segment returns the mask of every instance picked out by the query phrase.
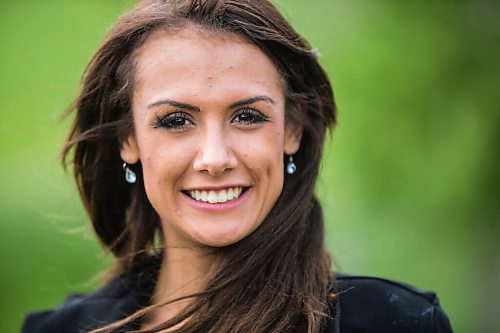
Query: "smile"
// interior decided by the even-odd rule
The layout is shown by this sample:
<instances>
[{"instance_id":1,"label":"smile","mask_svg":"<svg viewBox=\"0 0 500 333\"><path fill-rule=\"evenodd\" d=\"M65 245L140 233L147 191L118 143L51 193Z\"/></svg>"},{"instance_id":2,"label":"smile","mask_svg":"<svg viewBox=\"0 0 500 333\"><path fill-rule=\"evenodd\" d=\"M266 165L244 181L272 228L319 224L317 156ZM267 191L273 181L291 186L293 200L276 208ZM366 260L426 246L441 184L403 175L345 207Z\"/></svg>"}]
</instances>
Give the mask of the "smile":
<instances>
[{"instance_id":1,"label":"smile","mask_svg":"<svg viewBox=\"0 0 500 333\"><path fill-rule=\"evenodd\" d=\"M238 199L241 195L241 194L245 192L246 188L240 187L234 187L230 188L217 190L196 190L182 191L196 201L214 204L220 203L224 203L230 201Z\"/></svg>"}]
</instances>

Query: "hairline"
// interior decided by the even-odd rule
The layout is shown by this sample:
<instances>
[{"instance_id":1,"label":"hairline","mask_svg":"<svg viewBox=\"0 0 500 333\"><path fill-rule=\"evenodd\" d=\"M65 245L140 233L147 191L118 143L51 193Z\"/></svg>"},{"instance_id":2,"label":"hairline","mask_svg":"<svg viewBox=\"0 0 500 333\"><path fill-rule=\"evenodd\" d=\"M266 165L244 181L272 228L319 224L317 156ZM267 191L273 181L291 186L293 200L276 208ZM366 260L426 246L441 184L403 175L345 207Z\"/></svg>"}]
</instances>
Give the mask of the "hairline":
<instances>
[{"instance_id":1,"label":"hairline","mask_svg":"<svg viewBox=\"0 0 500 333\"><path fill-rule=\"evenodd\" d=\"M208 24L201 23L186 17L176 17L175 19L167 23L155 27L144 33L140 41L134 47L125 61L129 62L131 83L129 94L130 107L132 107L133 93L138 81L139 66L138 59L145 45L152 35L162 32L172 35L178 34L190 26L194 27L201 34L208 34L212 36L222 37L227 39L249 44L255 47L266 56L275 68L278 74L279 83L282 90L285 102L285 122L288 119L286 110L289 102L292 97L285 75L282 71L275 58L271 56L269 52L264 49L250 37L241 32L220 26L219 27Z\"/></svg>"}]
</instances>

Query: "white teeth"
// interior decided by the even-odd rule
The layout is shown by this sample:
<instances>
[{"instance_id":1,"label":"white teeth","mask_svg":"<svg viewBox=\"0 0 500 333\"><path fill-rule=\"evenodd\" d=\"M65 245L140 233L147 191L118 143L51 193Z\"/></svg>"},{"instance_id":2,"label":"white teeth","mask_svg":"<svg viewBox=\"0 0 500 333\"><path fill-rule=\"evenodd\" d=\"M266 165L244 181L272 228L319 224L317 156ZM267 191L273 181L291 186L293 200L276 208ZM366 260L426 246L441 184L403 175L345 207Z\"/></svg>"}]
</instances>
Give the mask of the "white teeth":
<instances>
[{"instance_id":1,"label":"white teeth","mask_svg":"<svg viewBox=\"0 0 500 333\"><path fill-rule=\"evenodd\" d=\"M227 195L226 191L220 191L218 195L218 202L226 202L227 200Z\"/></svg>"},{"instance_id":2,"label":"white teeth","mask_svg":"<svg viewBox=\"0 0 500 333\"><path fill-rule=\"evenodd\" d=\"M206 202L213 204L218 203L222 203L236 199L242 194L243 188L241 187L230 188L215 191L213 190L208 191L200 190L192 190L188 191L191 198L197 201Z\"/></svg>"},{"instance_id":3,"label":"white teeth","mask_svg":"<svg viewBox=\"0 0 500 333\"><path fill-rule=\"evenodd\" d=\"M208 194L208 202L211 203L217 203L218 199L217 195L214 191L210 191Z\"/></svg>"}]
</instances>

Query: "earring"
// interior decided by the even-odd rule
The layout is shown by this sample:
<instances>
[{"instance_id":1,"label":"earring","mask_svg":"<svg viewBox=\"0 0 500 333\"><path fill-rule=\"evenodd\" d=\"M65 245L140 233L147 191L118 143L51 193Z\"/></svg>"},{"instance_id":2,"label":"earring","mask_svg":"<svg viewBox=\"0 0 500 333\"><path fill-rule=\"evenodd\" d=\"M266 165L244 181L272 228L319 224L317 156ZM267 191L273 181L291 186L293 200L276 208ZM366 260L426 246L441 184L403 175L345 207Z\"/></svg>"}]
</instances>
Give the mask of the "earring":
<instances>
[{"instance_id":1,"label":"earring","mask_svg":"<svg viewBox=\"0 0 500 333\"><path fill-rule=\"evenodd\" d=\"M293 175L296 171L297 167L293 160L293 157L291 156L289 156L289 161L286 166L286 171L289 175Z\"/></svg>"},{"instance_id":2,"label":"earring","mask_svg":"<svg viewBox=\"0 0 500 333\"><path fill-rule=\"evenodd\" d=\"M136 182L137 178L136 174L130 168L126 162L124 162L122 166L124 171L125 171L125 178L128 183L133 184Z\"/></svg>"}]
</instances>

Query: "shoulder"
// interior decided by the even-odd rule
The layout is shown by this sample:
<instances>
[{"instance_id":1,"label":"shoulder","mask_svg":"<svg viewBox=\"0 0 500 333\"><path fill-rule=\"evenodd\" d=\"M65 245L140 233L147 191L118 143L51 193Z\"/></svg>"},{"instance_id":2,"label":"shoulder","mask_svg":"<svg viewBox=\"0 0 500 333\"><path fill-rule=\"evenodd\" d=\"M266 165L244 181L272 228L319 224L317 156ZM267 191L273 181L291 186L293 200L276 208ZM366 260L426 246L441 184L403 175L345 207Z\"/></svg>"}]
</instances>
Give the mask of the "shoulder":
<instances>
[{"instance_id":1,"label":"shoulder","mask_svg":"<svg viewBox=\"0 0 500 333\"><path fill-rule=\"evenodd\" d=\"M150 303L151 294L156 280L158 268L161 262L158 256L150 256L139 262L130 270L110 281L97 291L87 295L72 295L66 298L63 304L52 310L44 311L28 314L23 324L21 333L76 333L86 332L124 318ZM133 329L137 323L132 322L127 328Z\"/></svg>"},{"instance_id":2,"label":"shoulder","mask_svg":"<svg viewBox=\"0 0 500 333\"><path fill-rule=\"evenodd\" d=\"M372 277L337 274L335 292L338 299L334 308L335 314L334 325L330 325L328 332L413 332L452 332L448 318L440 306L438 298L435 293L421 290L407 284L386 279Z\"/></svg>"},{"instance_id":3,"label":"shoulder","mask_svg":"<svg viewBox=\"0 0 500 333\"><path fill-rule=\"evenodd\" d=\"M52 310L44 311L28 314L26 317L22 327L21 333L54 333L61 332L68 333L88 331L113 321L126 315L133 310L135 302L131 290L122 279L118 278L107 284L102 288L96 292L88 295L72 295L67 297L62 305Z\"/></svg>"}]
</instances>

